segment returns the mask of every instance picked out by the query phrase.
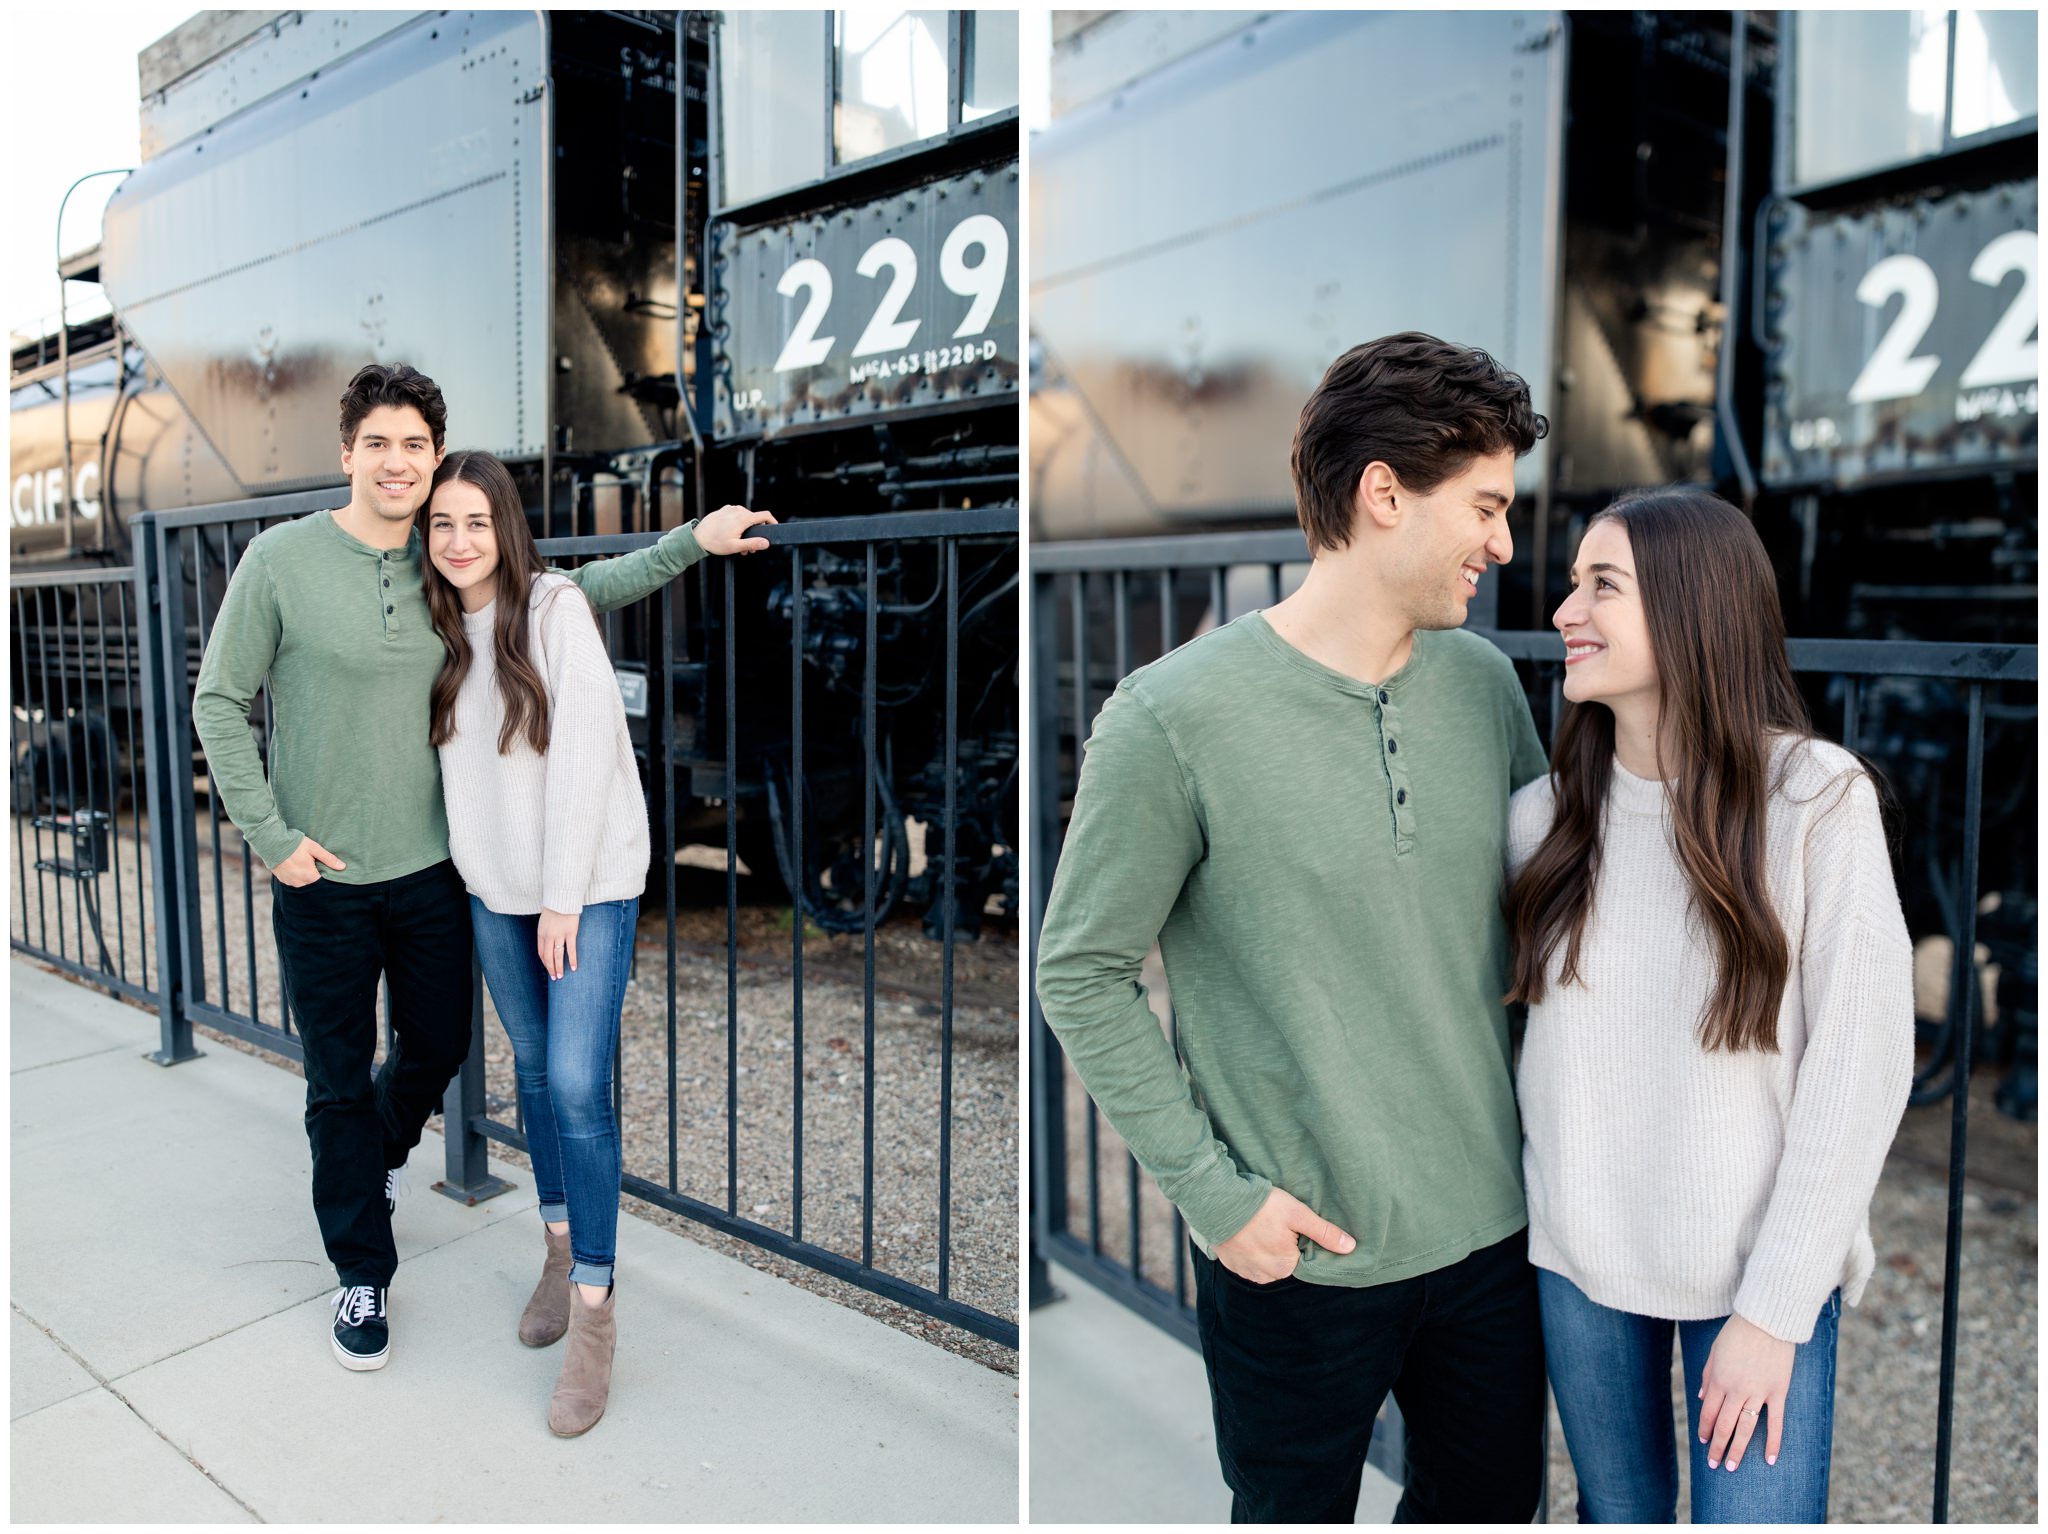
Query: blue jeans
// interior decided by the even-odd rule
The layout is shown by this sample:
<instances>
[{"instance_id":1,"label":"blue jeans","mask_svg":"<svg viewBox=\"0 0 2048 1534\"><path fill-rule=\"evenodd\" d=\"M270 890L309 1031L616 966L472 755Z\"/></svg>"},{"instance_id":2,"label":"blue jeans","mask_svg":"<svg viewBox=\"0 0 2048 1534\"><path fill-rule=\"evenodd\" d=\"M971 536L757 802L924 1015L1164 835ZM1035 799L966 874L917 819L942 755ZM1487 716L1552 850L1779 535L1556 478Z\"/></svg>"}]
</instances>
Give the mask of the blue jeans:
<instances>
[{"instance_id":1,"label":"blue jeans","mask_svg":"<svg viewBox=\"0 0 2048 1534\"><path fill-rule=\"evenodd\" d=\"M470 896L475 946L492 999L513 1047L517 1087L543 1220L569 1222L573 1281L601 1287L612 1283L621 1172L620 1136L612 1107L612 1068L634 939L638 899L589 904L581 910L576 940L577 967L552 980L536 954L538 915L503 915Z\"/></svg>"},{"instance_id":2,"label":"blue jeans","mask_svg":"<svg viewBox=\"0 0 2048 1534\"><path fill-rule=\"evenodd\" d=\"M1826 1521L1840 1292L1831 1293L1820 1313L1811 1340L1796 1349L1776 1466L1765 1461L1769 1413L1761 1414L1737 1470L1707 1467L1708 1444L1700 1442L1700 1385L1711 1348L1727 1318L1676 1322L1618 1311L1596 1304L1566 1277L1538 1268L1538 1285L1549 1376L1578 1483L1580 1523L1674 1523L1678 1482L1669 1402L1672 1331L1676 1326L1683 1356L1690 1450L1691 1520L1696 1523L1817 1523Z\"/></svg>"}]
</instances>

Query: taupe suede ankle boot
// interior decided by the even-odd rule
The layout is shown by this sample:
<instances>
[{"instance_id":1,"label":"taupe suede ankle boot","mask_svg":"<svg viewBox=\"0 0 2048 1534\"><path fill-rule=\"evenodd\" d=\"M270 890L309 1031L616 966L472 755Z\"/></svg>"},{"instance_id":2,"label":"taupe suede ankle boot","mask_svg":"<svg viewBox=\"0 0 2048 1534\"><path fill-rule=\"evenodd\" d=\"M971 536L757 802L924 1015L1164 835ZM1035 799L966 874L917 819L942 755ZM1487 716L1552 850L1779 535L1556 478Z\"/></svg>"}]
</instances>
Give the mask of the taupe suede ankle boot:
<instances>
[{"instance_id":1,"label":"taupe suede ankle boot","mask_svg":"<svg viewBox=\"0 0 2048 1534\"><path fill-rule=\"evenodd\" d=\"M572 1265L570 1235L566 1232L556 1236L543 1225L546 1253L542 1275L520 1318L519 1337L522 1343L534 1347L548 1346L560 1339L569 1326L571 1292L568 1276Z\"/></svg>"},{"instance_id":2,"label":"taupe suede ankle boot","mask_svg":"<svg viewBox=\"0 0 2048 1534\"><path fill-rule=\"evenodd\" d=\"M592 1306L574 1294L570 1301L571 1320L563 1364L550 1405L549 1426L557 1436L579 1436L595 1425L606 1409L616 1339L615 1290L611 1290L601 1305Z\"/></svg>"}]
</instances>

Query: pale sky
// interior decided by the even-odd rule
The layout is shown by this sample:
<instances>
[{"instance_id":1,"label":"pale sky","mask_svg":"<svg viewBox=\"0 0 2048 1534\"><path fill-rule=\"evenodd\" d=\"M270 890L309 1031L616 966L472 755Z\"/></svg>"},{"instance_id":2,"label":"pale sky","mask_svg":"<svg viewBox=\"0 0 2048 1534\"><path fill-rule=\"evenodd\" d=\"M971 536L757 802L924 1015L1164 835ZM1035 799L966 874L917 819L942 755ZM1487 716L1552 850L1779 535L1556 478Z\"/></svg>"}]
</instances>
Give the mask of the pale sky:
<instances>
[{"instance_id":1,"label":"pale sky","mask_svg":"<svg viewBox=\"0 0 2048 1534\"><path fill-rule=\"evenodd\" d=\"M57 211L67 189L80 175L103 169L134 166L139 156L138 53L203 8L187 0L170 3L39 5L5 7L4 36L8 70L7 209L4 267L0 267L0 309L10 330L31 333L53 326L59 308L56 277ZM71 199L64 218L67 251L96 244L101 210L120 178L109 176L85 183ZM70 303L86 312L105 308L96 286L73 285Z\"/></svg>"},{"instance_id":2,"label":"pale sky","mask_svg":"<svg viewBox=\"0 0 2048 1534\"><path fill-rule=\"evenodd\" d=\"M1020 15L1020 116L1023 129L1027 134L1047 126L1050 115L1050 10L1043 8L1023 8Z\"/></svg>"}]
</instances>

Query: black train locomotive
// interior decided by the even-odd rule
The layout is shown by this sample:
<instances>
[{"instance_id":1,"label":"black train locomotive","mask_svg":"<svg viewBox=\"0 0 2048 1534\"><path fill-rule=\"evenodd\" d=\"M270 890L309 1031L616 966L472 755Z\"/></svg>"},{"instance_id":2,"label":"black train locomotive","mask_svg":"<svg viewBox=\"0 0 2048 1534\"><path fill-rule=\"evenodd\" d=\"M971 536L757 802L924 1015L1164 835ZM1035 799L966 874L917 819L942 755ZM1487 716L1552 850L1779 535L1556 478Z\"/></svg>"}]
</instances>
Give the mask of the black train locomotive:
<instances>
[{"instance_id":1,"label":"black train locomotive","mask_svg":"<svg viewBox=\"0 0 2048 1534\"><path fill-rule=\"evenodd\" d=\"M962 12L452 12L203 12L141 56L142 161L109 200L100 245L65 262L66 279L101 284L112 311L14 351L12 557L15 571L129 563L134 515L336 486L335 399L366 361L409 361L437 379L450 402L449 445L489 448L514 467L539 536L641 533L741 500L791 520L1018 505L1019 393L1017 35L1015 14ZM656 624L618 624L611 641L650 790L669 773L683 840L724 841L725 799L738 800L741 860L760 878L800 883L818 920L841 925L864 885L860 738L867 556L857 546L807 550L799 591L782 556L740 562L731 609L710 576L686 582L674 620L673 760L663 761L662 699L647 697ZM1016 903L1016 537L997 534L960 542L958 787L962 932ZM875 608L882 899L932 902L931 876L910 879L912 827L943 815L945 617L937 542L879 545ZM27 656L48 624L16 624L17 717L29 719L29 778L64 783L37 754L81 754L87 714L119 719L133 641L60 592L57 618L87 639ZM805 866L794 856L789 751L790 623L801 606L806 663ZM218 602L226 547L196 539L186 612ZM737 781L726 781L727 624L745 716ZM97 707L100 654L112 656L110 710Z\"/></svg>"}]
</instances>

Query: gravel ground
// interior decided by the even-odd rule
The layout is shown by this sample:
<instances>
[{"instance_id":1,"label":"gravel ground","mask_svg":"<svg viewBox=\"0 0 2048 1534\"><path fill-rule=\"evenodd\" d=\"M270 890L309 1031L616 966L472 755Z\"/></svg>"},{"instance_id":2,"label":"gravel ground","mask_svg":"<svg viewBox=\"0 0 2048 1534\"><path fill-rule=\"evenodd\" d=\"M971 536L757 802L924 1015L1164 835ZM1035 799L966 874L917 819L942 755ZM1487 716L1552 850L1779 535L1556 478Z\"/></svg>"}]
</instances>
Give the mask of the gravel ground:
<instances>
[{"instance_id":1,"label":"gravel ground","mask_svg":"<svg viewBox=\"0 0 2048 1534\"><path fill-rule=\"evenodd\" d=\"M727 929L724 873L679 866L673 1076L669 1076L667 930L660 905L641 914L634 975L622 1011L623 1154L626 1171L786 1233L793 1227L794 1054L790 907L749 904L743 877L737 936L738 1181L731 1201L727 1193ZM1017 955L1015 925L990 917L979 942L955 945L949 1294L1005 1320L1018 1317L1018 1166ZM924 939L915 914L889 921L876 935L872 1266L930 1290L938 1285L941 946ZM864 940L806 928L803 998L803 1239L859 1260L862 1247ZM256 863L246 891L239 839L230 829L220 842L221 910L216 916L212 831L203 810L199 822L203 997L274 1026L282 1014L265 871ZM1016 1374L1016 1352L634 1197L622 1208L998 1371ZM112 874L100 878L104 931L117 968L124 933L128 976L141 980L146 845L137 852L134 817L124 814L116 847L122 894L117 907ZM11 890L15 932L58 951L57 880L44 874L40 912L32 833L18 825L26 855ZM486 993L486 1080L491 1117L509 1125L517 1119L510 1048ZM531 1185L526 1157L494 1144L492 1164L511 1180ZM63 953L82 956L73 890L65 887ZM668 1159L671 1085L677 1126L674 1177ZM256 1047L202 1028L214 1042L257 1054Z\"/></svg>"},{"instance_id":2,"label":"gravel ground","mask_svg":"<svg viewBox=\"0 0 2048 1534\"><path fill-rule=\"evenodd\" d=\"M1830 1514L1834 1522L1926 1522L1931 1514L1936 1441L1951 1104L1909 1109L1876 1192L1870 1220L1879 1263L1859 1307L1845 1308L1840 1324ZM1997 1072L1980 1069L1972 1083L1965 1188L1954 1431L1949 1516L1954 1522L2029 1523L2038 1522L2038 1132L1996 1111ZM1099 1209L1101 1251L1125 1263L1131 1226L1127 1152L1064 1062L1069 1156L1067 1183L1071 1228L1085 1242L1091 1208ZM1170 1292L1174 1291L1173 1212L1149 1177L1139 1176L1140 1272ZM1552 1408L1549 1520L1575 1522L1576 1482ZM1091 1201L1086 1146L1091 1121L1097 1136L1101 1200ZM1674 1361L1674 1431L1686 1430L1681 1375ZM1686 1464L1681 1455L1680 1519L1687 1519Z\"/></svg>"}]
</instances>

